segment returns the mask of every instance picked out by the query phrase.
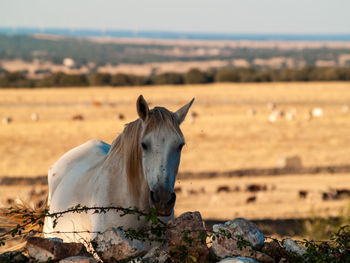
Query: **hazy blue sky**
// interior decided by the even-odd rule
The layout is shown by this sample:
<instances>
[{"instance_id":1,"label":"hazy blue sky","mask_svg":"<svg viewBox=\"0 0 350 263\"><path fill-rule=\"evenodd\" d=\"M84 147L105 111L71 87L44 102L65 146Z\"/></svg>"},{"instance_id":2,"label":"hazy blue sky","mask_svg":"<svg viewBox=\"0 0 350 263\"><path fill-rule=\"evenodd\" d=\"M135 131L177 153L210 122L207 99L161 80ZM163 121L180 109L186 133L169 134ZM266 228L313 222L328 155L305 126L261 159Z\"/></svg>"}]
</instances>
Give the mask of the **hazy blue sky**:
<instances>
[{"instance_id":1,"label":"hazy blue sky","mask_svg":"<svg viewBox=\"0 0 350 263\"><path fill-rule=\"evenodd\" d=\"M7 27L42 27L112 29L145 30L179 31L190 32L264 33L350 33L350 0L206 0L178 0L174 1L164 0L94 0L0 0L0 26Z\"/></svg>"}]
</instances>

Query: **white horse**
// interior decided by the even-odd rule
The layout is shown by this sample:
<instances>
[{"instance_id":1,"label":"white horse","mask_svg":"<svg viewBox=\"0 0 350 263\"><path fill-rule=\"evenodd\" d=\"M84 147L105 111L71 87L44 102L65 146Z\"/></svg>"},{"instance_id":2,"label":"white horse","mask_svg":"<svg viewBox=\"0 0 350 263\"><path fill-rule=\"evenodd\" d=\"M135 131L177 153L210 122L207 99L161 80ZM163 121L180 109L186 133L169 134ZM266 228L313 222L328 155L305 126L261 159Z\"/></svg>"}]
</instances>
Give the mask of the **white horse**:
<instances>
[{"instance_id":1,"label":"white horse","mask_svg":"<svg viewBox=\"0 0 350 263\"><path fill-rule=\"evenodd\" d=\"M89 207L105 207L110 206L133 207L146 212L152 207L156 208L158 214L164 221L172 219L176 196L173 189L179 165L182 147L185 143L184 138L179 126L183 122L194 99L174 113L162 107L156 107L150 111L147 103L141 94L137 101L137 111L140 118L126 125L125 129L114 141L111 145L99 140L92 140L67 152L50 168L48 176L49 192L48 205L51 213L64 211L79 204ZM44 231L45 237L58 237L67 242L93 239L97 232L102 232L111 227L137 228L145 225L145 220L140 220L134 215L120 216L120 212L110 211L106 213L68 213L59 218L55 227L53 225L53 219L49 217L45 218Z\"/></svg>"}]
</instances>

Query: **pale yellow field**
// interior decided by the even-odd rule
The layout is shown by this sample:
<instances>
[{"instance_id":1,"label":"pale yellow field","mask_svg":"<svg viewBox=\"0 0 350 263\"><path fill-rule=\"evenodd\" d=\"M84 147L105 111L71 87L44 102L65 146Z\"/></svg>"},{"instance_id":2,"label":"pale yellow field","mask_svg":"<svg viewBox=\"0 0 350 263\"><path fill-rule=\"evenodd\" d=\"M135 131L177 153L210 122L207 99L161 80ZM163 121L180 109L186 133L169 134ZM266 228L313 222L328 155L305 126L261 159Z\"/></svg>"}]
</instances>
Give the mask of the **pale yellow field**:
<instances>
[{"instance_id":1,"label":"pale yellow field","mask_svg":"<svg viewBox=\"0 0 350 263\"><path fill-rule=\"evenodd\" d=\"M135 104L138 94L143 94L152 107L156 105L164 106L174 111L193 97L197 98L191 111L199 115L194 121L188 118L182 126L187 143L182 156L180 172L228 171L236 169L276 167L278 158L298 155L304 166L350 165L350 112L344 112L343 105L350 105L350 83L272 83L270 84L229 84L119 88L98 88L22 89L0 90L0 119L7 116L13 118L13 122L7 125L0 123L0 176L31 176L45 175L48 168L64 153L74 147L95 138L111 143L123 129L124 124L137 119ZM294 175L228 178L178 180L176 186L181 187L182 192L177 194L176 215L186 211L199 210L205 219L231 219L235 217L244 217L250 219L276 219L338 216L349 203L347 199L322 201L322 193L338 189L350 189L350 174L323 174L314 175ZM8 198L15 199L19 194L24 200L33 190L40 193L42 186L0 186L0 206L8 206ZM278 108L286 113L296 110L295 120L278 119L274 124L267 121L271 111L266 105L271 102L275 102ZM314 107L321 107L324 113L323 117L306 120L305 115ZM262 191L255 194L245 191L249 184L267 185L267 191ZM231 189L239 187L239 191L227 193L217 193L217 189L222 186L227 186ZM84 116L84 121L71 121L72 115L80 114ZM34 111L40 115L39 121L32 121L30 116ZM301 189L308 192L307 198L303 199L298 196ZM247 204L247 199L256 195L256 202ZM257 113L254 117L248 115L249 109L255 109ZM126 115L123 121L115 117L119 114Z\"/></svg>"},{"instance_id":2,"label":"pale yellow field","mask_svg":"<svg viewBox=\"0 0 350 263\"><path fill-rule=\"evenodd\" d=\"M29 176L44 175L49 167L66 151L93 138L102 139L109 143L122 131L124 124L137 118L135 102L139 94L143 94L152 106L159 105L175 110L193 97L197 97L192 110L199 114L193 123L189 120L185 121L182 128L187 142L183 152L180 171L222 171L245 168L275 167L277 158L288 156L299 155L305 166L326 165L339 165L348 164L350 160L350 113L342 112L342 106L350 103L350 83L270 83L266 84L225 84L182 86L136 87L130 88L97 88L23 89L0 90L0 118L10 116L14 121L8 125L0 124L0 176ZM277 108L288 112L296 108L297 113L294 120L281 119L274 123L269 123L268 118L271 111L266 107L269 102L277 103ZM307 121L304 115L314 107L321 107L325 113L323 117ZM76 114L81 114L85 117L84 121L72 121L71 117ZM30 116L33 112L37 112L41 119L37 122L31 121ZM255 109L258 114L252 117L247 114L249 109ZM118 113L125 114L125 120L115 119ZM103 106L94 106L92 102L101 102Z\"/></svg>"}]
</instances>

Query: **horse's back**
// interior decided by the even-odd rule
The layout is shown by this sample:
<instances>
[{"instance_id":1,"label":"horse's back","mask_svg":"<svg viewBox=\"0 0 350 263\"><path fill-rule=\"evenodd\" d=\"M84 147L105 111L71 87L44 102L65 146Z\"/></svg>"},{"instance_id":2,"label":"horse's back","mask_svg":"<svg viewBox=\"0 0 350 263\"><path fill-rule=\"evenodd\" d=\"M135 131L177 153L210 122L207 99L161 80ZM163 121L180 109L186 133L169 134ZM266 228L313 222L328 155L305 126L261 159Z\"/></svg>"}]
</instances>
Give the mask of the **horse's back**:
<instances>
[{"instance_id":1,"label":"horse's back","mask_svg":"<svg viewBox=\"0 0 350 263\"><path fill-rule=\"evenodd\" d=\"M69 177L77 175L78 176L97 164L99 162L106 156L110 148L110 145L100 140L91 140L83 144L72 149L63 155L54 165L50 167L48 174L49 194L49 203L53 196L58 186L67 175Z\"/></svg>"}]
</instances>

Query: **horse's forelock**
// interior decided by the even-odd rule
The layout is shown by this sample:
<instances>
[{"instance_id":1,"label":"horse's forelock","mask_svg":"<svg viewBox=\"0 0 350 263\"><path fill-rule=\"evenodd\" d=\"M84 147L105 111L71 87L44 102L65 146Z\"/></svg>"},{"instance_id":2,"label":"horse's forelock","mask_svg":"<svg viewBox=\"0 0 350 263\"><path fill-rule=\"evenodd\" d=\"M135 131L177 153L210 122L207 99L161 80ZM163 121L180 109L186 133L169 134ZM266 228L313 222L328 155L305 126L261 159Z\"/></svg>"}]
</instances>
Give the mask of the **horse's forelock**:
<instances>
[{"instance_id":1,"label":"horse's forelock","mask_svg":"<svg viewBox=\"0 0 350 263\"><path fill-rule=\"evenodd\" d=\"M175 132L179 137L183 137L182 133L179 126L178 120L177 120L175 115L171 112L165 108L161 107L156 107L150 111L149 118L146 120L143 135L145 135L151 132L158 130L162 128L168 128L168 130L170 130L175 131Z\"/></svg>"}]
</instances>

